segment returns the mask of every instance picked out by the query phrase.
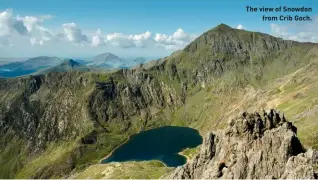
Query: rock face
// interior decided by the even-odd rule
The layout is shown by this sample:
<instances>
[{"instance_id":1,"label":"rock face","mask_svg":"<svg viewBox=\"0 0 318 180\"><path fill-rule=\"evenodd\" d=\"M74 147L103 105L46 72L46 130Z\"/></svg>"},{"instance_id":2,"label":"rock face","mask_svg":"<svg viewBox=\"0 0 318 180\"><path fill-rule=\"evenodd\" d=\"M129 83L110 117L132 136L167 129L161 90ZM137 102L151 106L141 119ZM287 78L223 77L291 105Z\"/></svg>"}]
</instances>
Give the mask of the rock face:
<instances>
[{"instance_id":1,"label":"rock face","mask_svg":"<svg viewBox=\"0 0 318 180\"><path fill-rule=\"evenodd\" d=\"M81 77L79 72L74 72L72 73L57 73L46 75L31 76L27 78L5 79L0 79L0 94L4 97L4 92L15 92L13 93L9 94L2 99L0 107L0 135L3 136L13 134L24 139L28 147L32 148L33 153L41 151L45 148L46 143L54 141L58 139L72 140L80 134L88 132L87 128L80 125L84 122L90 122L86 120L88 115L86 111L85 112L86 105L81 99L73 97L78 93L82 93L86 91L90 88L89 85L85 85L86 80ZM4 140L10 142L11 136L4 138ZM4 148L7 143L3 143ZM2 149L2 144L0 146Z\"/></svg>"},{"instance_id":2,"label":"rock face","mask_svg":"<svg viewBox=\"0 0 318 180\"><path fill-rule=\"evenodd\" d=\"M91 94L89 101L89 109L91 114L97 122L102 123L106 121L118 123L118 122L122 123L126 120L128 120L135 115L140 115L143 111L146 115L143 119L147 120L151 113L149 107L163 108L167 106L179 106L183 104L182 93L178 92L167 84L159 81L148 74L143 72L136 72L133 70L121 70L116 73L116 76L110 77L107 81L101 82L97 82L95 90Z\"/></svg>"},{"instance_id":3,"label":"rock face","mask_svg":"<svg viewBox=\"0 0 318 180\"><path fill-rule=\"evenodd\" d=\"M166 177L176 179L214 179L216 178L229 179L236 178L234 179L284 178L292 179L297 178L318 178L318 152L311 149L307 151L301 145L296 135L297 128L290 122L286 122L285 116L274 110L264 111L261 116L259 113L244 113L239 117L229 122L228 126L225 130L214 133L209 133L203 142L200 153L196 156L188 163L179 167Z\"/></svg>"}]
</instances>

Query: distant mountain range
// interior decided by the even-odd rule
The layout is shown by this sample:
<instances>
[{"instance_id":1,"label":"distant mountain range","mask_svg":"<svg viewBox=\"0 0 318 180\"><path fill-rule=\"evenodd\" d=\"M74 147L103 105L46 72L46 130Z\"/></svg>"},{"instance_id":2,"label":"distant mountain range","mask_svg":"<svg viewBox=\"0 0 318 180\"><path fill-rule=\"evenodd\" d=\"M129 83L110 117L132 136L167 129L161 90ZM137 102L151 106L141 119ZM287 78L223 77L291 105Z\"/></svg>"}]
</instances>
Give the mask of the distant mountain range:
<instances>
[{"instance_id":1,"label":"distant mountain range","mask_svg":"<svg viewBox=\"0 0 318 180\"><path fill-rule=\"evenodd\" d=\"M31 58L25 61L19 62L15 62L7 64L0 66L0 76L5 77L15 77L24 75L31 74L43 69L52 67L57 65L61 63L63 60L59 58L55 57L39 56L40 57Z\"/></svg>"},{"instance_id":2,"label":"distant mountain range","mask_svg":"<svg viewBox=\"0 0 318 180\"><path fill-rule=\"evenodd\" d=\"M95 66L105 68L128 68L134 66L138 64L141 64L146 62L146 59L142 57L138 57L133 59L127 59L121 58L111 53L105 53L96 56L86 65L91 66Z\"/></svg>"},{"instance_id":3,"label":"distant mountain range","mask_svg":"<svg viewBox=\"0 0 318 180\"><path fill-rule=\"evenodd\" d=\"M67 59L63 60L63 59L57 57L53 57L41 56L33 58L28 59L25 61L14 62L5 64L0 66L0 77L14 77L32 74L40 74L45 73L51 71L57 71L57 72L73 70L84 71L100 69L99 70L122 68L128 68L140 64L145 63L146 59L142 57L127 59L121 58L111 53L104 53L94 57L90 60L83 60L77 59L75 60L71 59Z\"/></svg>"},{"instance_id":4,"label":"distant mountain range","mask_svg":"<svg viewBox=\"0 0 318 180\"><path fill-rule=\"evenodd\" d=\"M10 58L0 57L0 65L3 65L8 64L14 62L24 61L29 58L18 57L16 58Z\"/></svg>"}]
</instances>

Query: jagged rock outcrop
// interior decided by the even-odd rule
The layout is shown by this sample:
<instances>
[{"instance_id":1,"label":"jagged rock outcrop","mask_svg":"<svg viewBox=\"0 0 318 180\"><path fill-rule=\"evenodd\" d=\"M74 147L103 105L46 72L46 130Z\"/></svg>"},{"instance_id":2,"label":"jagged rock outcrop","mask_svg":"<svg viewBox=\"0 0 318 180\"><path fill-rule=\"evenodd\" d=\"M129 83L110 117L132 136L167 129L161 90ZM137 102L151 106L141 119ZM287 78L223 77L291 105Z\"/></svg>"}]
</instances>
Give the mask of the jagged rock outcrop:
<instances>
[{"instance_id":1,"label":"jagged rock outcrop","mask_svg":"<svg viewBox=\"0 0 318 180\"><path fill-rule=\"evenodd\" d=\"M264 111L262 115L258 113L244 113L239 117L230 121L226 129L215 133L209 133L203 142L200 153L196 156L188 163L179 167L166 177L176 179L213 179L217 178L228 179L234 179L285 178L293 179L296 178L317 178L318 172L317 168L318 164L318 152L310 149L306 152L302 146L296 135L296 128L291 122L287 122L284 115L274 110Z\"/></svg>"}]
</instances>

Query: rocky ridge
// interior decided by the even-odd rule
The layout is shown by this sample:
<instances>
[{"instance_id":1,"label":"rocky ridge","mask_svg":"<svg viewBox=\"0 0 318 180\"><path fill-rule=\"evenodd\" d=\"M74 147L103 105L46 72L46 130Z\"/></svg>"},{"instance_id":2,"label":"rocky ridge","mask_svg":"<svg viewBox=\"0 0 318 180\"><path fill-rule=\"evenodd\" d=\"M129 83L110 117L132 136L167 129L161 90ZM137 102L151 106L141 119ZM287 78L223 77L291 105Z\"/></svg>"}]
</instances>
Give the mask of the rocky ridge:
<instances>
[{"instance_id":1,"label":"rocky ridge","mask_svg":"<svg viewBox=\"0 0 318 180\"><path fill-rule=\"evenodd\" d=\"M216 120L224 118L216 116L205 119L192 112L199 112L203 115L224 114L230 105L223 104L228 97L237 98L236 93L249 86L262 88L262 84L269 82L276 78L292 73L312 61L315 56L317 45L287 41L264 34L234 29L222 24L200 36L183 50L175 53L168 57L130 69L122 69L106 72L85 72L79 71L51 72L40 75L6 79L0 79L0 177L42 178L61 177L78 168L83 168L92 163L96 162L124 140L124 136L155 127L167 125L175 125L208 127L217 127ZM56 152L49 147L54 143L54 148L59 148L64 151L57 158L48 163L51 159L49 152ZM198 98L203 97L203 92L211 97L196 103ZM254 103L259 100L250 100L251 106L256 107ZM39 164L38 157L45 158ZM34 161L35 167L29 164Z\"/></svg>"},{"instance_id":2,"label":"rocky ridge","mask_svg":"<svg viewBox=\"0 0 318 180\"><path fill-rule=\"evenodd\" d=\"M262 178L271 179L281 178L294 179L305 178L314 179L318 179L318 152L314 150L310 149L306 151L301 144L296 135L298 129L290 122L286 121L284 114L274 110L264 111L261 116L259 113L244 113L237 118L229 121L227 129L213 133L208 133L203 143L199 154L194 157L191 161L184 165L180 166L165 178L174 179L214 179L218 178L227 179L258 179Z\"/></svg>"}]
</instances>

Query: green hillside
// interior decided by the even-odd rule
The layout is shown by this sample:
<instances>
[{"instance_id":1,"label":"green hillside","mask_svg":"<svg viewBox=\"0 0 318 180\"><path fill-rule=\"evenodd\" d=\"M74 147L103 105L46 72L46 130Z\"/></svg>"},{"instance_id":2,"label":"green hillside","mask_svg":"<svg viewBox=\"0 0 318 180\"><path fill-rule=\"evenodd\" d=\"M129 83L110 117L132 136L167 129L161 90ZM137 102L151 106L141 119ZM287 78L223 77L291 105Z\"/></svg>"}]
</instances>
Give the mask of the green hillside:
<instances>
[{"instance_id":1,"label":"green hillside","mask_svg":"<svg viewBox=\"0 0 318 180\"><path fill-rule=\"evenodd\" d=\"M99 161L127 139L132 134L148 129L165 125L189 126L198 129L202 135L211 130L223 128L230 118L242 111L259 111L263 109L276 108L284 112L286 117L294 123L298 129L298 135L305 146L318 148L318 97L316 93L318 86L318 44L287 41L265 34L234 29L222 24L201 35L181 51L176 52L169 56L158 61L154 61L137 68L117 70L103 73L99 72L70 71L64 72L51 72L41 75L8 79L0 79L0 178L50 178L73 177L100 177L103 168L94 168ZM158 178L170 169L162 166L158 172L155 164L130 162L118 166L123 166L127 175L119 177L131 177L128 172L139 170L146 173L148 178ZM106 176L114 178L113 173Z\"/></svg>"}]
</instances>

